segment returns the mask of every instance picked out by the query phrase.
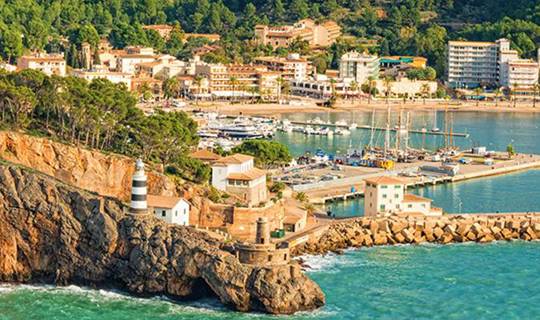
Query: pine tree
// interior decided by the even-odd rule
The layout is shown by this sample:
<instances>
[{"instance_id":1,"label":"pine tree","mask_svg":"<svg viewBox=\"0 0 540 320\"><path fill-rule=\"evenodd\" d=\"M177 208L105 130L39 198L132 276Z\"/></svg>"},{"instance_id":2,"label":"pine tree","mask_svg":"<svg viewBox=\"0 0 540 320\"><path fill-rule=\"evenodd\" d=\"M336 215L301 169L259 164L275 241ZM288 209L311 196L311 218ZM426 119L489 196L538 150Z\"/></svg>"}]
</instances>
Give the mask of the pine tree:
<instances>
[{"instance_id":1,"label":"pine tree","mask_svg":"<svg viewBox=\"0 0 540 320\"><path fill-rule=\"evenodd\" d=\"M274 13L273 16L275 21L278 22L283 22L285 18L285 10L283 4L281 0L275 0L274 5L274 10L273 8Z\"/></svg>"}]
</instances>

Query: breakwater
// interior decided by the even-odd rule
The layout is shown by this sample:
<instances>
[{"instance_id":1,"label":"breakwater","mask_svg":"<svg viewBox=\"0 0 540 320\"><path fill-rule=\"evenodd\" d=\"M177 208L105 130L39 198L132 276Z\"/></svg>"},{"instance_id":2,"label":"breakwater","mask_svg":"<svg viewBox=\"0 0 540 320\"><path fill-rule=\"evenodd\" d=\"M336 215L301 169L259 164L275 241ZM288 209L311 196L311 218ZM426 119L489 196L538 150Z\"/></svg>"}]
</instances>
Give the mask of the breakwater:
<instances>
[{"instance_id":1,"label":"breakwater","mask_svg":"<svg viewBox=\"0 0 540 320\"><path fill-rule=\"evenodd\" d=\"M540 239L540 213L516 213L514 214L494 214L446 215L438 217L412 216L364 217L338 220L332 223L326 230L316 237L312 237L307 241L294 247L292 251L294 255L311 254L323 254L329 252L338 252L343 249L351 247L368 247L376 245L416 244L431 242L443 244L465 242L474 242L485 243L500 240L523 240L528 241Z\"/></svg>"}]
</instances>

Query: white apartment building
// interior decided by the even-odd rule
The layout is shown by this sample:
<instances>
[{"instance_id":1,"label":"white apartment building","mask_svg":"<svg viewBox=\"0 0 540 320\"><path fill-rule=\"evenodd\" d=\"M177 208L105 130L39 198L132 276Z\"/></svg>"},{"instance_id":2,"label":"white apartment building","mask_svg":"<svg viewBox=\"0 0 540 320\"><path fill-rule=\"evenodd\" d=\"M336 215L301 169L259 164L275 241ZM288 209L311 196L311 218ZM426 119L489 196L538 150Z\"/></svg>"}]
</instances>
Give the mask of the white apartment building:
<instances>
[{"instance_id":1,"label":"white apartment building","mask_svg":"<svg viewBox=\"0 0 540 320\"><path fill-rule=\"evenodd\" d=\"M539 74L539 63L531 59L514 59L516 60L511 60L502 64L500 69L501 77L500 85L511 88L532 88L536 84L538 84Z\"/></svg>"},{"instance_id":2,"label":"white apartment building","mask_svg":"<svg viewBox=\"0 0 540 320\"><path fill-rule=\"evenodd\" d=\"M121 83L125 84L128 89L131 88L132 75L128 73L117 72L115 71L110 71L104 66L95 65L93 69L89 70L75 69L70 72L72 76L85 79L90 82L95 79L100 79L98 78L106 79L113 83L117 84Z\"/></svg>"},{"instance_id":3,"label":"white apartment building","mask_svg":"<svg viewBox=\"0 0 540 320\"><path fill-rule=\"evenodd\" d=\"M353 79L360 85L364 84L370 77L378 78L379 72L379 58L374 55L370 55L366 53L361 53L354 51L345 54L340 58L339 75L340 79Z\"/></svg>"},{"instance_id":4,"label":"white apartment building","mask_svg":"<svg viewBox=\"0 0 540 320\"><path fill-rule=\"evenodd\" d=\"M354 96L360 95L360 83L354 91L351 85L351 79L343 80L344 79L332 81L325 75L316 74L314 78L299 80L295 79L290 81L291 85L291 91L293 95L307 96L320 99L330 98L334 94L339 97Z\"/></svg>"},{"instance_id":5,"label":"white apartment building","mask_svg":"<svg viewBox=\"0 0 540 320\"><path fill-rule=\"evenodd\" d=\"M507 39L500 39L494 42L454 41L450 41L448 45L448 82L451 87L456 88L474 88L480 86L497 86L495 85L510 87L516 86L521 87L528 87L538 82L538 64L531 60L519 59L518 52L510 49L510 41Z\"/></svg>"},{"instance_id":6,"label":"white apartment building","mask_svg":"<svg viewBox=\"0 0 540 320\"><path fill-rule=\"evenodd\" d=\"M49 76L55 75L63 77L66 75L66 62L63 54L55 54L37 53L39 54L21 56L17 62L17 67L19 70L30 69L38 70L44 73Z\"/></svg>"},{"instance_id":7,"label":"white apartment building","mask_svg":"<svg viewBox=\"0 0 540 320\"><path fill-rule=\"evenodd\" d=\"M442 215L442 210L431 206L432 200L415 195L405 193L406 185L405 181L399 178L387 176L378 177L364 180L366 184L365 191L365 216L369 216L395 214L409 214L407 215L418 214L431 216Z\"/></svg>"},{"instance_id":8,"label":"white apartment building","mask_svg":"<svg viewBox=\"0 0 540 320\"><path fill-rule=\"evenodd\" d=\"M168 223L170 223L185 226L189 226L189 216L190 206L188 202L181 198L175 197L147 195L148 206L152 211L156 217Z\"/></svg>"}]
</instances>

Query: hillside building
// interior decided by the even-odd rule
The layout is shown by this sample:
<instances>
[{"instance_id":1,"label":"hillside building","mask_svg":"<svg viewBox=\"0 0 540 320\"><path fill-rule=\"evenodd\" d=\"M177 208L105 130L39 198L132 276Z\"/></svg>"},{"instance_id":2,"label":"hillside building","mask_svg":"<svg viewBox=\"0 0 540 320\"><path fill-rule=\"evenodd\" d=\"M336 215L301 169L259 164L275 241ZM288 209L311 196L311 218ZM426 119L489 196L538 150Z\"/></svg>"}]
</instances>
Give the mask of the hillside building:
<instances>
[{"instance_id":1,"label":"hillside building","mask_svg":"<svg viewBox=\"0 0 540 320\"><path fill-rule=\"evenodd\" d=\"M268 198L266 183L266 172L258 168L254 167L254 157L241 154L235 154L230 156L219 159L212 164L212 186L220 190L236 196L249 205L257 205L266 202Z\"/></svg>"},{"instance_id":2,"label":"hillside building","mask_svg":"<svg viewBox=\"0 0 540 320\"><path fill-rule=\"evenodd\" d=\"M255 37L259 44L270 45L274 47L287 47L296 40L307 41L311 47L327 47L333 44L340 35L341 37L341 29L338 24L333 21L327 21L319 25L310 19L305 19L299 21L293 25L278 26L258 25L255 28Z\"/></svg>"},{"instance_id":3,"label":"hillside building","mask_svg":"<svg viewBox=\"0 0 540 320\"><path fill-rule=\"evenodd\" d=\"M170 223L185 226L189 226L189 219L190 207L189 203L185 200L181 198L177 197L160 196L152 195L148 195L147 202L150 209L156 217L168 223Z\"/></svg>"},{"instance_id":4,"label":"hillside building","mask_svg":"<svg viewBox=\"0 0 540 320\"><path fill-rule=\"evenodd\" d=\"M127 89L130 90L131 88L131 80L133 76L131 74L113 71L109 71L109 69L103 66L96 65L91 69L89 70L75 69L71 71L71 75L75 77L82 78L90 82L95 79L106 79L113 83L117 84L121 83L125 84Z\"/></svg>"},{"instance_id":5,"label":"hillside building","mask_svg":"<svg viewBox=\"0 0 540 320\"><path fill-rule=\"evenodd\" d=\"M20 57L17 61L17 68L20 70L29 69L38 70L49 76L55 75L62 77L66 76L66 62L63 54L57 54L37 53L32 55L25 55Z\"/></svg>"}]
</instances>

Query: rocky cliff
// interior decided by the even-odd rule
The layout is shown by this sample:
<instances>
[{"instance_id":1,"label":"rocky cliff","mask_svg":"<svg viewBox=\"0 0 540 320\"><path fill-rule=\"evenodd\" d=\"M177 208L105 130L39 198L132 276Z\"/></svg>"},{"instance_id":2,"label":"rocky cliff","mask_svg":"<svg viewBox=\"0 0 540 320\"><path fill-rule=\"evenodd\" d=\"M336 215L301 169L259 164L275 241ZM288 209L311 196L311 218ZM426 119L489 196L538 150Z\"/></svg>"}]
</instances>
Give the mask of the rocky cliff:
<instances>
[{"instance_id":1,"label":"rocky cliff","mask_svg":"<svg viewBox=\"0 0 540 320\"><path fill-rule=\"evenodd\" d=\"M35 137L11 131L0 131L0 157L8 161L38 170L71 185L103 195L128 200L131 186L131 178L134 170L133 159L115 154L104 154L98 151L75 147L43 138ZM148 171L149 193L172 196L177 195L177 189L173 181L160 173Z\"/></svg>"},{"instance_id":2,"label":"rocky cliff","mask_svg":"<svg viewBox=\"0 0 540 320\"><path fill-rule=\"evenodd\" d=\"M140 295L164 294L181 299L191 299L214 294L225 304L237 310L244 311L256 310L279 314L314 309L324 304L324 296L318 285L303 274L297 264L265 268L242 265L233 254L220 249L220 244L203 232L191 228L168 225L152 217L134 217L123 213L123 204L112 198L107 198L61 183L55 179L18 166L0 163L0 281L13 282L43 282L63 285L72 284L121 288ZM62 153L45 146L51 154L51 163L42 165L52 169Z\"/></svg>"}]
</instances>

